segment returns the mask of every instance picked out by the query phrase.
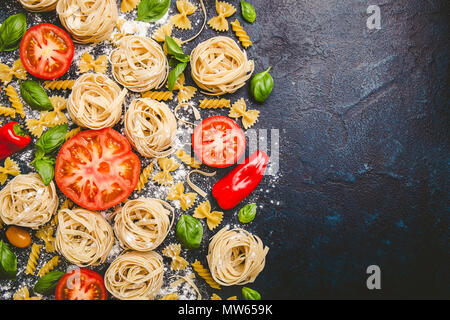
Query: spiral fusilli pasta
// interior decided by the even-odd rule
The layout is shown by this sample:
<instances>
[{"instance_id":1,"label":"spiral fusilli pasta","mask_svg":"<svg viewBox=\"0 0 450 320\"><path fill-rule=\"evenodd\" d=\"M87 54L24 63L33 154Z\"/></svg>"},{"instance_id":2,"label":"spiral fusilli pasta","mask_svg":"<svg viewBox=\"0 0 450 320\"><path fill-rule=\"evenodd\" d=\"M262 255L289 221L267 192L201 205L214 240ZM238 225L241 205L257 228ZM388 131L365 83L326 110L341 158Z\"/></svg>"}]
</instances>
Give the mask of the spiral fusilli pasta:
<instances>
[{"instance_id":1,"label":"spiral fusilli pasta","mask_svg":"<svg viewBox=\"0 0 450 320\"><path fill-rule=\"evenodd\" d=\"M200 100L200 102L199 107L203 109L212 109L225 108L229 108L231 107L231 103L229 99L225 99L221 98L223 99L206 99Z\"/></svg>"},{"instance_id":2,"label":"spiral fusilli pasta","mask_svg":"<svg viewBox=\"0 0 450 320\"><path fill-rule=\"evenodd\" d=\"M197 273L199 276L203 278L210 287L216 289L221 289L220 285L214 280L211 274L208 270L208 269L203 266L200 261L196 260L195 261L195 262L191 264L193 268Z\"/></svg>"},{"instance_id":3,"label":"spiral fusilli pasta","mask_svg":"<svg viewBox=\"0 0 450 320\"><path fill-rule=\"evenodd\" d=\"M246 49L252 45L252 42L249 37L247 33L241 25L238 19L237 19L233 22L231 22L232 29L238 38L244 48Z\"/></svg>"},{"instance_id":4,"label":"spiral fusilli pasta","mask_svg":"<svg viewBox=\"0 0 450 320\"><path fill-rule=\"evenodd\" d=\"M142 92L142 97L159 101L163 101L172 100L173 98L173 93L169 91L148 91L143 93Z\"/></svg>"},{"instance_id":5,"label":"spiral fusilli pasta","mask_svg":"<svg viewBox=\"0 0 450 320\"><path fill-rule=\"evenodd\" d=\"M75 80L47 80L49 81L44 81L44 87L45 89L56 90L71 90L75 82Z\"/></svg>"},{"instance_id":6,"label":"spiral fusilli pasta","mask_svg":"<svg viewBox=\"0 0 450 320\"><path fill-rule=\"evenodd\" d=\"M140 192L145 186L149 179L151 174L152 173L154 169L153 168L154 165L153 162L152 162L142 170L141 174L140 174L138 183L136 187L136 190Z\"/></svg>"},{"instance_id":7,"label":"spiral fusilli pasta","mask_svg":"<svg viewBox=\"0 0 450 320\"><path fill-rule=\"evenodd\" d=\"M25 274L33 275L36 269L37 262L39 258L40 249L42 248L42 245L39 245L35 243L33 243L32 246L29 256L27 264L25 271Z\"/></svg>"},{"instance_id":8,"label":"spiral fusilli pasta","mask_svg":"<svg viewBox=\"0 0 450 320\"><path fill-rule=\"evenodd\" d=\"M47 274L55 268L60 262L60 260L58 256L54 256L41 267L38 273L38 276L41 277Z\"/></svg>"},{"instance_id":9,"label":"spiral fusilli pasta","mask_svg":"<svg viewBox=\"0 0 450 320\"><path fill-rule=\"evenodd\" d=\"M16 114L17 113L24 119L25 115L23 108L24 107L22 102L21 101L17 92L13 86L10 85L5 88L5 92L12 106L15 110Z\"/></svg>"}]
</instances>

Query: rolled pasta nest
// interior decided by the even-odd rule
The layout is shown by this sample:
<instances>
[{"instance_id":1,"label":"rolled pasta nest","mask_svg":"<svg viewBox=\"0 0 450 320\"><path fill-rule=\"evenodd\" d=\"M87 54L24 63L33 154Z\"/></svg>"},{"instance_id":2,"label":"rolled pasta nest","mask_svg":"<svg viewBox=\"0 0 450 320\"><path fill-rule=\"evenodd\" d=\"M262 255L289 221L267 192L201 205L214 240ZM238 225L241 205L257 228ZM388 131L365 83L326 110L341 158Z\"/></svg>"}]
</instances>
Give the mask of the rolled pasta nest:
<instances>
[{"instance_id":1,"label":"rolled pasta nest","mask_svg":"<svg viewBox=\"0 0 450 320\"><path fill-rule=\"evenodd\" d=\"M49 221L57 210L58 204L58 199L55 186L53 181L46 187L40 176L36 173L20 174L12 179L0 192L0 220L9 225L16 225L36 229Z\"/></svg>"},{"instance_id":2,"label":"rolled pasta nest","mask_svg":"<svg viewBox=\"0 0 450 320\"><path fill-rule=\"evenodd\" d=\"M25 10L29 11L34 12L47 12L51 11L55 9L58 2L58 0L19 0L19 1Z\"/></svg>"},{"instance_id":3,"label":"rolled pasta nest","mask_svg":"<svg viewBox=\"0 0 450 320\"><path fill-rule=\"evenodd\" d=\"M218 283L224 286L241 285L248 283L252 283L264 268L265 264L265 258L268 252L269 248L264 246L260 238L243 229L238 228L230 230L225 227L212 237L209 247L207 259L212 277Z\"/></svg>"},{"instance_id":4,"label":"rolled pasta nest","mask_svg":"<svg viewBox=\"0 0 450 320\"><path fill-rule=\"evenodd\" d=\"M86 73L79 77L76 81L73 87L67 103L67 110L72 120L79 126L97 130L113 126L121 119L124 100L127 93L127 89L121 90L118 84L104 75L99 73Z\"/></svg>"},{"instance_id":5,"label":"rolled pasta nest","mask_svg":"<svg viewBox=\"0 0 450 320\"><path fill-rule=\"evenodd\" d=\"M246 52L241 50L236 42L229 37L221 36L217 36L209 39L201 43L192 51L190 60L192 77L198 86L204 90L206 94L215 95L220 95L228 93L233 93L243 86L251 76L254 70L254 64L253 60L248 60Z\"/></svg>"},{"instance_id":6,"label":"rolled pasta nest","mask_svg":"<svg viewBox=\"0 0 450 320\"><path fill-rule=\"evenodd\" d=\"M174 218L174 209L168 203L161 200L149 198L140 198L127 201L123 207L118 208L115 212L115 216L114 231L122 246L126 248L141 251L149 251L158 247L164 240L173 224Z\"/></svg>"},{"instance_id":7,"label":"rolled pasta nest","mask_svg":"<svg viewBox=\"0 0 450 320\"><path fill-rule=\"evenodd\" d=\"M134 92L141 92L161 88L165 82L168 76L169 68L167 58L159 44L152 39L146 37L136 36L126 36L120 40L117 48L110 53L110 61L114 78L125 87Z\"/></svg>"},{"instance_id":8,"label":"rolled pasta nest","mask_svg":"<svg viewBox=\"0 0 450 320\"><path fill-rule=\"evenodd\" d=\"M75 42L83 44L92 43L97 43L109 39L118 19L118 10L116 0L59 0L56 7L61 23L72 36Z\"/></svg>"},{"instance_id":9,"label":"rolled pasta nest","mask_svg":"<svg viewBox=\"0 0 450 320\"><path fill-rule=\"evenodd\" d=\"M68 261L79 266L95 266L104 263L114 243L114 233L112 228L102 214L84 209L80 208L74 209L63 209L58 212L58 225L56 235L56 248Z\"/></svg>"},{"instance_id":10,"label":"rolled pasta nest","mask_svg":"<svg viewBox=\"0 0 450 320\"><path fill-rule=\"evenodd\" d=\"M164 267L162 257L157 253L153 251L145 252L129 251L119 255L111 264L104 275L105 286L110 293L115 297L122 300L149 300L154 298L162 288Z\"/></svg>"},{"instance_id":11,"label":"rolled pasta nest","mask_svg":"<svg viewBox=\"0 0 450 320\"><path fill-rule=\"evenodd\" d=\"M173 113L165 103L145 98L140 98L132 101L129 106L124 119L124 132L132 145L143 157L158 158L166 157L174 152L173 145L176 137L177 125L176 119Z\"/></svg>"}]
</instances>

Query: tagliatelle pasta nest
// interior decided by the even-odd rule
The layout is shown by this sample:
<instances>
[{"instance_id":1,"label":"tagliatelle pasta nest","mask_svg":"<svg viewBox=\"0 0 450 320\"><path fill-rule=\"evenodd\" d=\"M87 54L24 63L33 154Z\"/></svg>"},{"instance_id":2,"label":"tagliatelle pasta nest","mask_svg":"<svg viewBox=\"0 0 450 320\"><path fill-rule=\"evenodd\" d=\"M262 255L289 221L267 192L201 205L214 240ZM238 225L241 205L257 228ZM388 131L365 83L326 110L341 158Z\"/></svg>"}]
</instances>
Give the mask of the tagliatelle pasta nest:
<instances>
[{"instance_id":1,"label":"tagliatelle pasta nest","mask_svg":"<svg viewBox=\"0 0 450 320\"><path fill-rule=\"evenodd\" d=\"M136 36L125 36L120 40L116 49L111 52L110 56L110 60L114 77L117 81L130 90L136 92L142 92L161 88L167 79L169 71L169 67L167 58L159 44L151 38Z\"/></svg>"},{"instance_id":2,"label":"tagliatelle pasta nest","mask_svg":"<svg viewBox=\"0 0 450 320\"><path fill-rule=\"evenodd\" d=\"M236 42L231 38L222 36L218 36L207 40L199 44L192 52L190 61L192 78L200 88L204 89L206 94L219 95L236 92L240 88L245 85L246 81L250 78L254 70L254 61L248 60L246 52L241 50Z\"/></svg>"},{"instance_id":3,"label":"tagliatelle pasta nest","mask_svg":"<svg viewBox=\"0 0 450 320\"><path fill-rule=\"evenodd\" d=\"M0 192L0 217L4 223L9 224L36 229L40 226L48 222L56 212L58 205L58 199L55 185L53 181L46 187L40 176L36 173L20 174L12 179Z\"/></svg>"},{"instance_id":4,"label":"tagliatelle pasta nest","mask_svg":"<svg viewBox=\"0 0 450 320\"><path fill-rule=\"evenodd\" d=\"M54 10L59 0L18 0L24 8L25 9L32 12L48 12Z\"/></svg>"},{"instance_id":5,"label":"tagliatelle pasta nest","mask_svg":"<svg viewBox=\"0 0 450 320\"><path fill-rule=\"evenodd\" d=\"M86 73L79 77L76 81L73 87L67 103L67 110L73 122L82 127L98 130L101 129L114 126L120 119L122 115L122 108L127 90L122 89L112 80L102 74L96 73Z\"/></svg>"},{"instance_id":6,"label":"tagliatelle pasta nest","mask_svg":"<svg viewBox=\"0 0 450 320\"><path fill-rule=\"evenodd\" d=\"M59 0L57 4L56 9L62 24L65 28L72 36L75 42L84 44L91 43L97 43L108 39L110 36L116 24L118 17L118 10L116 0Z\"/></svg>"}]
</instances>

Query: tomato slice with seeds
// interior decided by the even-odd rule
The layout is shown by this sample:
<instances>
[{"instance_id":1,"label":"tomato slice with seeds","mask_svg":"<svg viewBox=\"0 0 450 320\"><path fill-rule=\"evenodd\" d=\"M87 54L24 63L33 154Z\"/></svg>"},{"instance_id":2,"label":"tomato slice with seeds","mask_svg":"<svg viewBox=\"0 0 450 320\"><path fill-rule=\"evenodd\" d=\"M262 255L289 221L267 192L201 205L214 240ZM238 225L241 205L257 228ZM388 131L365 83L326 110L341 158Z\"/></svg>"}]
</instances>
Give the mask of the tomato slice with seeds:
<instances>
[{"instance_id":1,"label":"tomato slice with seeds","mask_svg":"<svg viewBox=\"0 0 450 320\"><path fill-rule=\"evenodd\" d=\"M86 209L97 211L110 208L118 204L127 198L135 188L138 182L141 165L138 156L132 152L131 145L125 137L111 127L100 130L89 130L83 131L67 141L61 148L57 157L55 168L55 180L60 190L74 202Z\"/></svg>"},{"instance_id":2,"label":"tomato slice with seeds","mask_svg":"<svg viewBox=\"0 0 450 320\"><path fill-rule=\"evenodd\" d=\"M63 29L51 24L44 23L32 27L26 31L21 41L20 48L20 58L26 70L31 74L39 78L46 79L52 79L60 77L67 72L72 62L74 55L74 45L69 35Z\"/></svg>"},{"instance_id":3,"label":"tomato slice with seeds","mask_svg":"<svg viewBox=\"0 0 450 320\"><path fill-rule=\"evenodd\" d=\"M55 300L107 300L107 290L104 284L103 276L87 268L77 268L62 276L57 285L55 292Z\"/></svg>"},{"instance_id":4,"label":"tomato slice with seeds","mask_svg":"<svg viewBox=\"0 0 450 320\"><path fill-rule=\"evenodd\" d=\"M246 144L246 141L244 133L237 123L233 120L224 116L213 116L204 120L195 128L192 139L193 149L198 158L205 164L212 167L216 167L220 168L230 166L237 162L244 153Z\"/></svg>"}]
</instances>

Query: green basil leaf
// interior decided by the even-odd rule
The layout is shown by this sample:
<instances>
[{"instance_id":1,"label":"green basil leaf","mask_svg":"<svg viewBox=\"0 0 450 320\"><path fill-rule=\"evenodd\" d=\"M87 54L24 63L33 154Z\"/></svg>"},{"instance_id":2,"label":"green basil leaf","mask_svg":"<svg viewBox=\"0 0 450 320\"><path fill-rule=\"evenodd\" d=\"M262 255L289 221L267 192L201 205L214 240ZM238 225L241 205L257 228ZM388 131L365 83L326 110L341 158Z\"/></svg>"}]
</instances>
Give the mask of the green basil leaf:
<instances>
[{"instance_id":1,"label":"green basil leaf","mask_svg":"<svg viewBox=\"0 0 450 320\"><path fill-rule=\"evenodd\" d=\"M169 91L173 91L173 90L175 83L180 75L181 75L187 66L187 63L185 62L181 62L183 63L180 63L174 68L170 71L168 78L168 89Z\"/></svg>"},{"instance_id":2,"label":"green basil leaf","mask_svg":"<svg viewBox=\"0 0 450 320\"><path fill-rule=\"evenodd\" d=\"M14 280L16 279L17 267L17 258L15 254L10 249L7 244L2 241L0 241L0 278L5 279Z\"/></svg>"},{"instance_id":3,"label":"green basil leaf","mask_svg":"<svg viewBox=\"0 0 450 320\"><path fill-rule=\"evenodd\" d=\"M49 295L53 294L60 279L65 273L66 272L58 271L52 271L38 279L33 289L34 292L37 293L44 295Z\"/></svg>"},{"instance_id":4,"label":"green basil leaf","mask_svg":"<svg viewBox=\"0 0 450 320\"><path fill-rule=\"evenodd\" d=\"M39 110L50 110L54 108L48 96L43 88L36 81L30 80L26 80L21 83L20 88L20 92L24 100L29 104L31 108Z\"/></svg>"},{"instance_id":5,"label":"green basil leaf","mask_svg":"<svg viewBox=\"0 0 450 320\"><path fill-rule=\"evenodd\" d=\"M147 22L154 22L158 20L164 16L168 10L170 6L171 2L170 0L142 0L138 6L137 15L137 20Z\"/></svg>"},{"instance_id":6,"label":"green basil leaf","mask_svg":"<svg viewBox=\"0 0 450 320\"><path fill-rule=\"evenodd\" d=\"M4 21L0 27L0 51L11 51L17 49L20 45L20 41L27 29L26 20L26 16L21 13L19 14L13 15L9 17Z\"/></svg>"},{"instance_id":7,"label":"green basil leaf","mask_svg":"<svg viewBox=\"0 0 450 320\"><path fill-rule=\"evenodd\" d=\"M249 3L243 0L241 0L241 9L243 18L247 21L247 22L252 23L255 21L256 17L256 12L254 7Z\"/></svg>"},{"instance_id":8,"label":"green basil leaf","mask_svg":"<svg viewBox=\"0 0 450 320\"><path fill-rule=\"evenodd\" d=\"M248 204L241 208L238 214L238 218L241 223L248 223L254 220L256 214L256 210L257 206L256 203L251 203L253 204Z\"/></svg>"},{"instance_id":9,"label":"green basil leaf","mask_svg":"<svg viewBox=\"0 0 450 320\"><path fill-rule=\"evenodd\" d=\"M177 237L183 246L189 249L195 249L200 246L203 234L203 227L200 221L189 215L182 215L179 220L176 227L176 233Z\"/></svg>"},{"instance_id":10,"label":"green basil leaf","mask_svg":"<svg viewBox=\"0 0 450 320\"><path fill-rule=\"evenodd\" d=\"M65 137L67 132L68 124L64 124L62 125L58 125L50 128L45 132L41 136L36 143L36 151L44 154L48 154L54 151L58 148L65 142Z\"/></svg>"},{"instance_id":11,"label":"green basil leaf","mask_svg":"<svg viewBox=\"0 0 450 320\"><path fill-rule=\"evenodd\" d=\"M165 39L166 46L167 48L167 52L171 55L177 55L175 54L183 55L184 53L181 48L172 37L168 36L166 36Z\"/></svg>"},{"instance_id":12,"label":"green basil leaf","mask_svg":"<svg viewBox=\"0 0 450 320\"><path fill-rule=\"evenodd\" d=\"M35 160L33 164L43 181L46 186L50 184L54 177L54 172L55 174L54 167L55 161L56 160L45 157L44 158Z\"/></svg>"},{"instance_id":13,"label":"green basil leaf","mask_svg":"<svg viewBox=\"0 0 450 320\"><path fill-rule=\"evenodd\" d=\"M247 287L243 287L242 290L242 295L245 301L246 300L261 300L261 296L257 291Z\"/></svg>"},{"instance_id":14,"label":"green basil leaf","mask_svg":"<svg viewBox=\"0 0 450 320\"><path fill-rule=\"evenodd\" d=\"M273 78L269 73L271 66L266 71L256 74L252 79L250 85L250 90L255 100L259 102L263 102L267 100L272 91L274 84Z\"/></svg>"}]
</instances>

